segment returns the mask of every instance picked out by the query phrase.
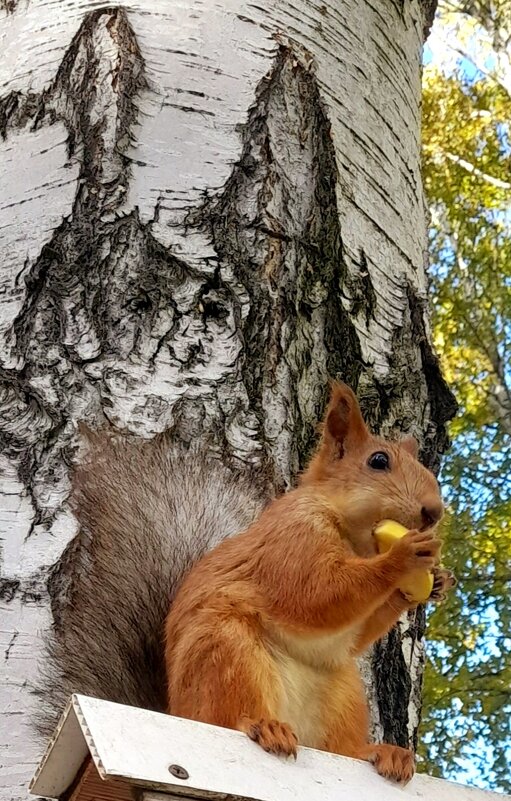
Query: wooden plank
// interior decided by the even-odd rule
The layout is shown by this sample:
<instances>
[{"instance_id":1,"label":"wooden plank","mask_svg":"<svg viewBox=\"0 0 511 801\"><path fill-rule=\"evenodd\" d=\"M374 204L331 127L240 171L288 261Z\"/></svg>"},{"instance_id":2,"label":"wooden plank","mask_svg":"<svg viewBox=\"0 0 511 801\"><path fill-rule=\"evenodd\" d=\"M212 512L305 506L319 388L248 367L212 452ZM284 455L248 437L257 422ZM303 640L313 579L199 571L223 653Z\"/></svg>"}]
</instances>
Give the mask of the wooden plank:
<instances>
[{"instance_id":1,"label":"wooden plank","mask_svg":"<svg viewBox=\"0 0 511 801\"><path fill-rule=\"evenodd\" d=\"M511 797L494 794L421 775L417 776L404 788L383 779L367 763L301 747L297 760L285 760L266 753L242 734L225 729L82 696L75 696L67 714L78 721L101 779L121 779L146 789L210 801L221 799L253 799L257 801L369 801L405 801L416 798L440 801L511 801ZM48 797L62 794L67 787L57 787L55 779L59 774L58 763L71 755L62 740L72 728L62 725L31 787L31 792ZM162 801L161 796L146 791L145 801ZM184 778L177 778L171 765L184 769Z\"/></svg>"},{"instance_id":2,"label":"wooden plank","mask_svg":"<svg viewBox=\"0 0 511 801\"><path fill-rule=\"evenodd\" d=\"M30 785L30 791L51 798L57 798L73 784L89 754L89 748L75 709L76 704L73 697L66 708L44 755L38 767ZM32 788L41 786L41 791Z\"/></svg>"},{"instance_id":3,"label":"wooden plank","mask_svg":"<svg viewBox=\"0 0 511 801\"><path fill-rule=\"evenodd\" d=\"M134 801L138 798L136 787L125 780L117 779L102 779L99 774L90 755L88 760L81 771L76 782L68 793L65 794L63 801ZM165 801L169 801L168 795Z\"/></svg>"}]
</instances>

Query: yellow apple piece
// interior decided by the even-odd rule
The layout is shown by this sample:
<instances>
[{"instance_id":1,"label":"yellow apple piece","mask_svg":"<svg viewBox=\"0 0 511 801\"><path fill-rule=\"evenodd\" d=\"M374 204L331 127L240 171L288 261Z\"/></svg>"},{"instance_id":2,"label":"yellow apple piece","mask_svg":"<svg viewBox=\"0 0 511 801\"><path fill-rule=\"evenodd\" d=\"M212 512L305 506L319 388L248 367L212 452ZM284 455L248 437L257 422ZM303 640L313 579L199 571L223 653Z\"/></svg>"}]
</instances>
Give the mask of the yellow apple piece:
<instances>
[{"instance_id":1,"label":"yellow apple piece","mask_svg":"<svg viewBox=\"0 0 511 801\"><path fill-rule=\"evenodd\" d=\"M432 571L417 569L412 572L403 579L398 588L409 598L419 603L425 602L430 596L433 588L434 579ZM397 522L392 520L383 520L375 528L374 533L379 553L385 553L394 545L397 540L402 538L409 530Z\"/></svg>"}]
</instances>

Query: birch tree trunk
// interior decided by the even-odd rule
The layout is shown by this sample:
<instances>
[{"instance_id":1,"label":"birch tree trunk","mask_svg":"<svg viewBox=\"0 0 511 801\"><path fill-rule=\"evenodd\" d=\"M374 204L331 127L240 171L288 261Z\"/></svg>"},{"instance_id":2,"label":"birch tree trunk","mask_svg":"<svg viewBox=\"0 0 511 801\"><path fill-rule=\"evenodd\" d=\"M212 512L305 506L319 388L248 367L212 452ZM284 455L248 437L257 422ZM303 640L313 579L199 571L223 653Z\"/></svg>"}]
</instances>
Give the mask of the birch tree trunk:
<instances>
[{"instance_id":1,"label":"birch tree trunk","mask_svg":"<svg viewBox=\"0 0 511 801\"><path fill-rule=\"evenodd\" d=\"M2 255L0 286L2 621L2 790L4 799L22 799L39 753L29 728L41 635L51 622L48 572L76 530L65 504L77 422L110 423L147 437L170 427L184 441L212 431L220 457L271 465L276 489L288 487L311 449L326 396L328 375L340 377L357 387L365 414L376 431L407 431L420 437L424 462L435 469L446 442L444 425L454 409L432 349L426 300L425 211L419 169L420 55L430 3L423 0L185 0L132 0L103 7L97 0L0 0L0 248ZM375 736L404 745L415 741L419 713L425 615L421 612L403 621L368 662Z\"/></svg>"}]
</instances>

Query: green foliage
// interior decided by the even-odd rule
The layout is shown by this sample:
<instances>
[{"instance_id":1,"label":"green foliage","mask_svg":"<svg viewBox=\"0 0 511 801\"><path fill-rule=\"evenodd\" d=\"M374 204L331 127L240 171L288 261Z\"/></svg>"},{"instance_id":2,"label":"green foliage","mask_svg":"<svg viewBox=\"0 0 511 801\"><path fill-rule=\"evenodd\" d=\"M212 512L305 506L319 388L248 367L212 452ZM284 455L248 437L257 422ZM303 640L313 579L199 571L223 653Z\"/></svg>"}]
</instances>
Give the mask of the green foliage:
<instances>
[{"instance_id":1,"label":"green foliage","mask_svg":"<svg viewBox=\"0 0 511 801\"><path fill-rule=\"evenodd\" d=\"M435 338L447 378L460 402L461 412L452 425L453 446L443 468L443 485L447 490L450 509L445 529L444 561L456 574L460 583L447 602L431 614L429 622L429 661L425 675L422 735L423 770L496 789L511 790L511 605L509 601L511 565L511 237L511 38L507 41L505 12L511 9L506 3L444 3L436 28L456 31L456 58L431 64L425 69L423 107L424 179L432 217L431 243ZM464 49L470 60L458 59ZM500 49L505 43L510 55ZM469 14L459 13L462 5Z\"/></svg>"}]
</instances>

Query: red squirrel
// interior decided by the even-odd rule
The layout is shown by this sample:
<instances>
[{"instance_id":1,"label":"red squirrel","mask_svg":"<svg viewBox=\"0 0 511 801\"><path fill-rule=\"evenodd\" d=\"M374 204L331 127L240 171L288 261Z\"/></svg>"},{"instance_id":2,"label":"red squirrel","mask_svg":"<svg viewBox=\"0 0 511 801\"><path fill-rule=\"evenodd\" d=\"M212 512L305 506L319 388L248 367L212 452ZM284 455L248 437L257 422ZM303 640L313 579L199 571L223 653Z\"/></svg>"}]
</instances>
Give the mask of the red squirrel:
<instances>
[{"instance_id":1,"label":"red squirrel","mask_svg":"<svg viewBox=\"0 0 511 801\"><path fill-rule=\"evenodd\" d=\"M246 530L220 543L194 565L177 591L166 621L165 655L168 689L168 710L171 714L242 731L271 753L296 756L298 744L369 761L383 776L405 782L413 776L415 764L413 751L394 745L369 743L369 710L355 658L391 629L401 614L415 605L397 589L402 578L417 568L433 570L436 577L431 599L438 599L455 583L451 573L438 567L441 543L435 530L444 510L436 477L417 461L417 443L410 438L394 443L372 435L365 424L355 395L345 384L334 384L318 448L296 488L272 501ZM410 530L384 555L378 555L372 530L384 518L395 519Z\"/></svg>"}]
</instances>

